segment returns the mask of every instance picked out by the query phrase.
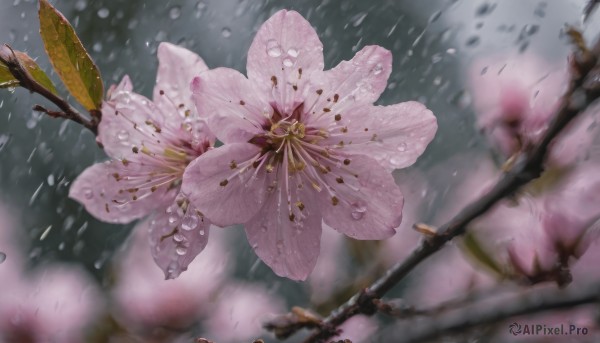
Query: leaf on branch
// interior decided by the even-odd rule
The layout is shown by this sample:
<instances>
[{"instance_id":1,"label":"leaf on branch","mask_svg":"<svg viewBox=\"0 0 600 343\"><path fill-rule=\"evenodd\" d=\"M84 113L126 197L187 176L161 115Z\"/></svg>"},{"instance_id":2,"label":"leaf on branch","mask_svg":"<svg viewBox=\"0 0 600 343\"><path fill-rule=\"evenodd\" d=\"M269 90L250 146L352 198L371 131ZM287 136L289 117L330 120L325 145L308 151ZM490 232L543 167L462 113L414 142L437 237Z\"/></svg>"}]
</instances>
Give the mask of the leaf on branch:
<instances>
[{"instance_id":1,"label":"leaf on branch","mask_svg":"<svg viewBox=\"0 0 600 343\"><path fill-rule=\"evenodd\" d=\"M0 62L0 88L2 88L15 87L19 85L19 81L13 76L8 67L4 63Z\"/></svg>"},{"instance_id":2,"label":"leaf on branch","mask_svg":"<svg viewBox=\"0 0 600 343\"><path fill-rule=\"evenodd\" d=\"M68 90L76 100L88 110L99 109L103 98L103 85L99 70L87 52L74 30L65 17L46 0L40 0L39 14L40 24L40 33L47 53L54 68Z\"/></svg>"},{"instance_id":3,"label":"leaf on branch","mask_svg":"<svg viewBox=\"0 0 600 343\"><path fill-rule=\"evenodd\" d=\"M0 48L2 50L0 54L0 87L15 87L21 85L28 89L27 82L35 81L51 93L58 95L58 93L54 85L46 74L32 58L23 52L14 50L9 45L5 45Z\"/></svg>"},{"instance_id":4,"label":"leaf on branch","mask_svg":"<svg viewBox=\"0 0 600 343\"><path fill-rule=\"evenodd\" d=\"M464 236L462 241L463 245L467 252L471 254L477 261L493 271L499 275L504 275L502 269L496 262L485 250L480 243L476 238L474 234L467 232Z\"/></svg>"}]
</instances>

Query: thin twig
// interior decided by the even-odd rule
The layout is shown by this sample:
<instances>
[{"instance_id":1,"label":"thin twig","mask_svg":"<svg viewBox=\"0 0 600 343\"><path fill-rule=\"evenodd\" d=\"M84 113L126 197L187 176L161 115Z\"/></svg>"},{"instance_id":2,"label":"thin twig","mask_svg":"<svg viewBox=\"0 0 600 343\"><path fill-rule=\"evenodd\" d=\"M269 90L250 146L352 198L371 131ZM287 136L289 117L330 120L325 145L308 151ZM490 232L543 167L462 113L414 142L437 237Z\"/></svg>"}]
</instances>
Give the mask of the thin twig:
<instances>
[{"instance_id":1,"label":"thin twig","mask_svg":"<svg viewBox=\"0 0 600 343\"><path fill-rule=\"evenodd\" d=\"M373 315L377 309L372 300L382 297L409 274L413 269L430 256L437 252L449 241L455 237L462 235L471 222L488 211L502 199L513 194L530 181L539 177L543 171L544 160L552 141L572 120L594 102L600 95L600 80L597 76L597 53L600 49L600 39L591 50L578 47L576 53L572 55L571 62L572 74L568 89L561 101L561 105L541 140L537 146L533 146L516 159L513 168L505 173L495 186L487 193L466 207L447 223L440 227L439 234L425 240L403 261L390 268L386 273L369 287L358 293L324 319L318 329L305 342L321 342L325 341L338 333L338 327L348 319L355 315L360 314ZM302 326L296 326L294 331L299 330Z\"/></svg>"},{"instance_id":2,"label":"thin twig","mask_svg":"<svg viewBox=\"0 0 600 343\"><path fill-rule=\"evenodd\" d=\"M68 102L44 87L32 77L28 70L19 60L14 51L10 46L6 44L1 48L0 59L9 69L13 75L19 82L22 87L33 93L37 93L57 106L62 111L51 111L46 109L39 105L34 106L34 110L43 112L53 117L58 117L73 121L91 130L96 136L98 123L99 122L97 113L92 113L93 119L88 119L71 106Z\"/></svg>"},{"instance_id":3,"label":"thin twig","mask_svg":"<svg viewBox=\"0 0 600 343\"><path fill-rule=\"evenodd\" d=\"M554 310L564 309L586 304L596 303L600 301L600 283L595 282L581 287L566 289L557 288L555 285L542 289L538 287L529 289L519 295L508 297L498 297L494 299L486 299L437 316L428 317L425 321L418 324L407 322L406 329L402 329L402 336L396 336L398 342L423 342L444 335L463 332L470 328L499 322L517 316Z\"/></svg>"}]
</instances>

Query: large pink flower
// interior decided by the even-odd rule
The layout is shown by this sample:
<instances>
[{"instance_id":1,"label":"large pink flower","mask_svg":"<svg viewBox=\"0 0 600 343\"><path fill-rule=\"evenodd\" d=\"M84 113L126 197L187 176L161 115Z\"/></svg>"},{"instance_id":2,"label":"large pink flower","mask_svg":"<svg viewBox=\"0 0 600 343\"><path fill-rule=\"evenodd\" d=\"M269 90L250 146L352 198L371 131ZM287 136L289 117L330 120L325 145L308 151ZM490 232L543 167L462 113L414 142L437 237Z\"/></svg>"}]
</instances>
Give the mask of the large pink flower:
<instances>
[{"instance_id":1,"label":"large pink flower","mask_svg":"<svg viewBox=\"0 0 600 343\"><path fill-rule=\"evenodd\" d=\"M214 142L214 138L207 129L204 119L199 116L192 102L189 85L193 77L208 69L200 57L185 49L163 42L158 49L159 66L153 101L133 92L130 79L126 76L120 84L109 91L108 100L102 104L102 119L99 126L98 141L112 160L89 167L74 182L70 191L70 196L84 205L89 212L100 220L115 223L126 223L153 213L152 220L147 221L151 234L152 252L156 262L164 271L167 278L177 277L207 244L209 223L179 192L184 170L188 163L206 151Z\"/></svg>"},{"instance_id":2,"label":"large pink flower","mask_svg":"<svg viewBox=\"0 0 600 343\"><path fill-rule=\"evenodd\" d=\"M283 10L272 16L259 30L249 50L247 68L248 78L235 70L220 68L203 73L192 85L198 111L209 115L209 127L226 146L207 152L190 164L184 175L183 191L210 220L221 226L243 223L250 243L259 257L279 275L295 279L305 279L314 266L319 252L322 220L331 227L355 239L383 239L392 236L400 223L403 198L390 173L394 169L412 165L435 135L437 127L435 116L420 103L408 102L387 106L372 106L385 88L391 71L392 57L390 52L378 46L368 46L359 51L351 61L344 61L331 70L323 71L323 47L314 30L299 13Z\"/></svg>"}]
</instances>

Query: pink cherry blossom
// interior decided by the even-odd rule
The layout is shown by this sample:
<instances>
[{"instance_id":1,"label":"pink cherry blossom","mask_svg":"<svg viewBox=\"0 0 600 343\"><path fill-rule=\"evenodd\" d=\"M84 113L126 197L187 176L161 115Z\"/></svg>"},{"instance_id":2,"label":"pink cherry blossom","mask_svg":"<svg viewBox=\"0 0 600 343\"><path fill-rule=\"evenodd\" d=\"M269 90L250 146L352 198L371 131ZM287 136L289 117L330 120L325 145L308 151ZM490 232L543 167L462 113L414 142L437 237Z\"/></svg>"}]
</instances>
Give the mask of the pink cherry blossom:
<instances>
[{"instance_id":1,"label":"pink cherry blossom","mask_svg":"<svg viewBox=\"0 0 600 343\"><path fill-rule=\"evenodd\" d=\"M152 214L152 219L146 223L151 232L150 238L153 256L168 278L177 277L207 244L210 223L203 216L187 199L179 194L184 170L188 163L209 149L214 144L214 138L207 129L205 121L197 112L192 102L189 84L193 77L208 69L200 57L186 49L162 42L158 49L159 66L153 101L133 92L131 83L127 75L119 85L110 89L107 100L102 104L102 119L99 125L98 141L112 160L96 164L84 171L74 182L70 191L70 197L82 203L91 214L101 220L113 223L126 223Z\"/></svg>"},{"instance_id":2,"label":"pink cherry blossom","mask_svg":"<svg viewBox=\"0 0 600 343\"><path fill-rule=\"evenodd\" d=\"M553 65L534 55L518 55L520 56L504 57L498 56L477 60L473 63L470 74L470 88L472 92L474 109L477 115L478 125L489 138L492 144L507 158L538 143L545 132L560 103L560 99L568 83L567 65ZM592 115L599 111L596 107L580 117L561 133L551 148L547 163L558 166L565 166L583 158L593 139L596 130L589 130L594 121Z\"/></svg>"},{"instance_id":3,"label":"pink cherry blossom","mask_svg":"<svg viewBox=\"0 0 600 343\"><path fill-rule=\"evenodd\" d=\"M392 236L400 223L403 198L390 173L394 169L412 165L433 138L437 128L435 116L420 103L406 102L388 106L372 106L385 88L391 71L392 57L390 52L378 46L366 46L349 61L344 61L331 70L324 71L323 47L315 31L298 12L282 10L276 13L261 26L249 50L247 68L248 78L235 70L220 68L209 71L194 80L192 86L198 111L209 114L208 125L224 146L206 153L190 164L184 175L183 190L197 208L218 226L244 223L248 239L258 256L279 275L298 280L304 280L315 265L319 252L322 221L336 230L356 239L383 239Z\"/></svg>"},{"instance_id":4,"label":"pink cherry blossom","mask_svg":"<svg viewBox=\"0 0 600 343\"><path fill-rule=\"evenodd\" d=\"M114 260L119 263L115 266L115 283L112 292L114 316L127 327L131 333L143 337L145 342L153 337L153 329L160 327L173 331L179 331L193 327L213 312L215 304L213 299L226 279L231 265L225 250L222 230L216 229L212 232L211 243L202 254L206 256L190 266L187 272L173 280L164 280L163 274L153 261L147 249L149 231L136 228L127 246ZM141 223L137 226L146 227L147 223Z\"/></svg>"},{"instance_id":5,"label":"pink cherry blossom","mask_svg":"<svg viewBox=\"0 0 600 343\"><path fill-rule=\"evenodd\" d=\"M544 225L544 229L549 238L564 257L573 256L577 258L581 257L589 247L600 235L600 228L597 222L600 218L600 175L598 171L600 167L597 163L589 162L585 164L581 164L567 174L559 186L544 199L544 213L542 218Z\"/></svg>"}]
</instances>

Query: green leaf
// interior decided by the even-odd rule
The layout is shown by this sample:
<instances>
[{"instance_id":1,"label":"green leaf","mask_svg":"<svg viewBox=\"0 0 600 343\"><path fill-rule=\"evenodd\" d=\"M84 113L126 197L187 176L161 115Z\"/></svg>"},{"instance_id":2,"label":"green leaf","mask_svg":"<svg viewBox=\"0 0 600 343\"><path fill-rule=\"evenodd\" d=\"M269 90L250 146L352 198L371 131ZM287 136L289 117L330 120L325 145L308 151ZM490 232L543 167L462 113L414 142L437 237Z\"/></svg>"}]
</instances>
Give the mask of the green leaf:
<instances>
[{"instance_id":1,"label":"green leaf","mask_svg":"<svg viewBox=\"0 0 600 343\"><path fill-rule=\"evenodd\" d=\"M473 233L467 232L464 236L462 241L462 245L470 255L474 257L477 261L493 271L499 275L504 275L502 269L496 262L485 250L477 239Z\"/></svg>"},{"instance_id":2,"label":"green leaf","mask_svg":"<svg viewBox=\"0 0 600 343\"><path fill-rule=\"evenodd\" d=\"M19 61L26 69L33 79L45 88L56 95L59 95L54 85L43 70L39 66L34 60L25 53L18 51L14 51L15 54Z\"/></svg>"},{"instance_id":3,"label":"green leaf","mask_svg":"<svg viewBox=\"0 0 600 343\"><path fill-rule=\"evenodd\" d=\"M100 109L104 91L101 77L98 69L78 38L74 30L65 17L46 0L40 0L39 16L40 22L40 33L51 63L68 90L76 100L88 110Z\"/></svg>"},{"instance_id":4,"label":"green leaf","mask_svg":"<svg viewBox=\"0 0 600 343\"><path fill-rule=\"evenodd\" d=\"M9 69L4 63L0 62L0 88L2 88L15 87L19 85L19 81L13 76Z\"/></svg>"}]
</instances>

